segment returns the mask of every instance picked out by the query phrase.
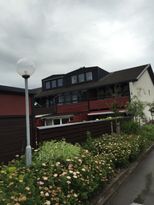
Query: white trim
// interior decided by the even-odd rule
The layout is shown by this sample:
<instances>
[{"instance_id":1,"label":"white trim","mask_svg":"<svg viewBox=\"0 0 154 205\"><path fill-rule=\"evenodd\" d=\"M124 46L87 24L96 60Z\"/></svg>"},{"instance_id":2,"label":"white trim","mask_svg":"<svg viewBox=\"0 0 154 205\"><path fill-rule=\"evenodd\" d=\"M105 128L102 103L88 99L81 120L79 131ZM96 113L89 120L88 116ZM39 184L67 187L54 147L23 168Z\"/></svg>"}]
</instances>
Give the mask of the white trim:
<instances>
[{"instance_id":1,"label":"white trim","mask_svg":"<svg viewBox=\"0 0 154 205\"><path fill-rule=\"evenodd\" d=\"M112 114L115 112L111 111L101 111L103 112L99 111L101 112L92 112L87 114L88 116L99 115ZM127 112L127 110L119 110L119 113L123 113Z\"/></svg>"},{"instance_id":2,"label":"white trim","mask_svg":"<svg viewBox=\"0 0 154 205\"><path fill-rule=\"evenodd\" d=\"M151 64L148 64L141 73L137 76L137 80L141 77L150 65Z\"/></svg>"}]
</instances>

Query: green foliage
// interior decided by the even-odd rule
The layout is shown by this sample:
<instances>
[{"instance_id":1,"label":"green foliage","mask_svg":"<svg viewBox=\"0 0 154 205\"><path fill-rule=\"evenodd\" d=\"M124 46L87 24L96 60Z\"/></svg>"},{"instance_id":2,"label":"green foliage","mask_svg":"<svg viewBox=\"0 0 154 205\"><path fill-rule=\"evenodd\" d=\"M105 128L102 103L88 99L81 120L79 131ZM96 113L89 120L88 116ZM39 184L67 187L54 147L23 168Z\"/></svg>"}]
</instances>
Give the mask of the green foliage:
<instances>
[{"instance_id":1,"label":"green foliage","mask_svg":"<svg viewBox=\"0 0 154 205\"><path fill-rule=\"evenodd\" d=\"M121 135L104 135L99 138L93 139L89 137L86 143L82 146L72 145L63 141L58 142L56 141L44 143L33 155L33 166L28 168L24 166L24 158L14 160L6 166L7 165L0 165L0 204L15 205L58 205L62 204L71 205L89 205L89 198L101 187L108 183L115 173L117 168L126 167L132 161L136 159L139 154L144 148L146 144L146 137L135 135L128 135L125 134ZM146 132L142 135L148 135L149 131L154 129L151 127L143 127Z\"/></svg>"},{"instance_id":2,"label":"green foliage","mask_svg":"<svg viewBox=\"0 0 154 205\"><path fill-rule=\"evenodd\" d=\"M131 161L137 158L138 154L144 149L144 144L145 146L146 142L143 138L144 137L133 135L128 135L124 134L122 135L103 135L102 137L94 139L90 138L87 141L83 146L83 147L87 149L95 155L100 155L100 154L104 156L109 156L113 163L116 168L126 167L129 163Z\"/></svg>"},{"instance_id":3,"label":"green foliage","mask_svg":"<svg viewBox=\"0 0 154 205\"><path fill-rule=\"evenodd\" d=\"M130 120L130 121L125 122L121 123L121 131L127 134L139 134L140 128L140 126L138 122Z\"/></svg>"},{"instance_id":4,"label":"green foliage","mask_svg":"<svg viewBox=\"0 0 154 205\"><path fill-rule=\"evenodd\" d=\"M7 166L0 166L0 204L7 204L14 205L12 204L28 205L32 204L35 205L62 204L73 205L77 204L82 205L88 204L88 199L100 185L104 185L109 179L113 174L113 167L109 157L97 156L93 156L89 151L84 149L80 147L74 146L62 141L63 142L44 143L40 150L35 153L35 162L37 159L40 163L34 163L32 167L28 168L22 166L20 167L17 161L18 167L16 165L16 161L14 161ZM47 153L52 146L54 150L49 154ZM45 153L47 154L47 158L45 157ZM52 158L56 156L56 159ZM56 144L58 146L55 148ZM55 155L58 154L58 157ZM63 148L63 150L59 150ZM67 151L64 150L66 148ZM58 151L61 153L60 155ZM71 153L67 152L71 151Z\"/></svg>"},{"instance_id":5,"label":"green foliage","mask_svg":"<svg viewBox=\"0 0 154 205\"><path fill-rule=\"evenodd\" d=\"M34 159L35 162L40 164L45 163L47 162L52 164L54 162L60 160L72 159L76 156L79 156L80 154L80 149L82 149L78 146L73 145L65 142L66 141L51 141L49 142L45 142L38 150L37 154L33 155L35 156Z\"/></svg>"},{"instance_id":6,"label":"green foliage","mask_svg":"<svg viewBox=\"0 0 154 205\"><path fill-rule=\"evenodd\" d=\"M133 116L134 116L134 118L136 122L140 122L140 119L143 119L144 117L145 116L143 110L144 112L145 104L139 100L136 96L134 96L130 103L129 103L127 107L128 111L128 113Z\"/></svg>"},{"instance_id":7,"label":"green foliage","mask_svg":"<svg viewBox=\"0 0 154 205\"><path fill-rule=\"evenodd\" d=\"M140 132L143 137L149 141L152 142L154 141L154 124L146 124L148 125L144 125L141 130Z\"/></svg>"}]
</instances>

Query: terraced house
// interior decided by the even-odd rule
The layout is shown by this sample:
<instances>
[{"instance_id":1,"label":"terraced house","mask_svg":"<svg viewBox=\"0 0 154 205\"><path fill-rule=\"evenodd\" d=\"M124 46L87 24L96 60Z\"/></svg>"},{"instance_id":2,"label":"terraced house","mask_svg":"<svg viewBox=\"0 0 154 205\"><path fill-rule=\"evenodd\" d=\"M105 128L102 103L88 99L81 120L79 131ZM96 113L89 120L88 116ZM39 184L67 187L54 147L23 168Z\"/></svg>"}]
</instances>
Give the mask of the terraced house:
<instances>
[{"instance_id":1,"label":"terraced house","mask_svg":"<svg viewBox=\"0 0 154 205\"><path fill-rule=\"evenodd\" d=\"M113 114L113 105L116 105L118 110L121 115L126 115L127 113L126 106L128 102L132 100L133 96L137 96L141 101L150 102L154 102L154 75L150 64L147 64L136 67L121 70L113 72L109 72L97 66L91 67L83 67L68 73L64 74L52 75L46 78L42 79L42 88L35 97L35 113L38 125L54 125L72 122L77 122L100 118ZM144 112L148 121L151 117L151 114L147 106Z\"/></svg>"}]
</instances>

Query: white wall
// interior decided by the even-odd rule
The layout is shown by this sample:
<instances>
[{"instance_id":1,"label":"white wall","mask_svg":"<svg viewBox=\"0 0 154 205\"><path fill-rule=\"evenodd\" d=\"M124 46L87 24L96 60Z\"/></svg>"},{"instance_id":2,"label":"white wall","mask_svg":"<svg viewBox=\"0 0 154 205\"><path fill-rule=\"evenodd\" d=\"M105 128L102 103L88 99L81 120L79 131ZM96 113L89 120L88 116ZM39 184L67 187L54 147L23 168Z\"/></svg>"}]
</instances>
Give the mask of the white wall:
<instances>
[{"instance_id":1,"label":"white wall","mask_svg":"<svg viewBox=\"0 0 154 205\"><path fill-rule=\"evenodd\" d=\"M150 103L154 101L154 86L152 82L149 74L147 70L145 70L138 80L139 81L131 82L129 83L130 93L131 100L133 96L137 96L139 100L146 103ZM149 112L149 108L150 107L146 106L144 112L147 120L150 120L151 118L151 113Z\"/></svg>"}]
</instances>

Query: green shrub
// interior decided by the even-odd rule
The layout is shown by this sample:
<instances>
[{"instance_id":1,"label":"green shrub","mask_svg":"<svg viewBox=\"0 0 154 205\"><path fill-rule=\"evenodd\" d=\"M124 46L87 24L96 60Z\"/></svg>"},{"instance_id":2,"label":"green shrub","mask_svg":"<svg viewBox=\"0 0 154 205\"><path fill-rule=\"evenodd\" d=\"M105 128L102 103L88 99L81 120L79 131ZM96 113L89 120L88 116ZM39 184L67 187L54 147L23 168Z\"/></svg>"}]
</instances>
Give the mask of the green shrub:
<instances>
[{"instance_id":1,"label":"green shrub","mask_svg":"<svg viewBox=\"0 0 154 205\"><path fill-rule=\"evenodd\" d=\"M112 161L115 167L118 168L124 167L128 166L129 162L135 160L139 154L144 148L146 143L144 138L143 137L135 135L125 135L127 134L120 135L114 134L116 135L103 135L102 137L93 139L92 138L88 138L87 142L84 144L83 143L83 147L87 149L95 155L101 154L102 155L108 155Z\"/></svg>"},{"instance_id":2,"label":"green shrub","mask_svg":"<svg viewBox=\"0 0 154 205\"><path fill-rule=\"evenodd\" d=\"M134 121L130 120L132 121L123 122L121 125L121 131L127 134L138 134L140 130L140 125L135 121Z\"/></svg>"},{"instance_id":3,"label":"green shrub","mask_svg":"<svg viewBox=\"0 0 154 205\"><path fill-rule=\"evenodd\" d=\"M42 146L39 147L37 154L34 155L34 160L35 162L40 164L45 163L53 163L55 161L61 160L72 159L76 156L79 156L81 148L79 146L73 145L64 141L52 141L48 142L44 142Z\"/></svg>"},{"instance_id":4,"label":"green shrub","mask_svg":"<svg viewBox=\"0 0 154 205\"><path fill-rule=\"evenodd\" d=\"M154 140L154 125L152 124L146 124L148 125L144 125L141 130L141 135L148 140L153 142Z\"/></svg>"},{"instance_id":5,"label":"green shrub","mask_svg":"<svg viewBox=\"0 0 154 205\"><path fill-rule=\"evenodd\" d=\"M59 148L66 147L66 152L61 150L56 148L54 150L56 153L52 153L48 154L44 149L46 147L46 143L41 147L39 151L35 153L35 162L38 158L39 163L34 163L32 167L28 168L19 166L20 163L17 163L19 167L16 167L16 161L15 161L7 166L0 166L0 204L8 204L12 205L16 204L25 205L43 205L54 204L61 205L59 204L75 205L80 204L84 205L88 204L88 199L100 185L104 185L109 179L112 175L114 171L113 170L112 162L109 157L105 156L94 156L87 150L82 149L81 147L75 146L62 142L58 142L58 145ZM47 158L41 154L43 149L43 154L47 154ZM56 156L59 150L61 154ZM57 145L57 142L54 142L54 146ZM71 154L67 152L71 149ZM47 142L47 147L50 147ZM76 151L72 151L74 148ZM53 159L54 156L57 159Z\"/></svg>"},{"instance_id":6,"label":"green shrub","mask_svg":"<svg viewBox=\"0 0 154 205\"><path fill-rule=\"evenodd\" d=\"M114 176L115 168L126 167L130 161L135 160L139 154L144 148L146 141L145 137L141 136L122 134L124 135L105 135L97 139L88 138L87 142L83 144L83 147L67 143L63 141L58 142L54 141L50 142L45 142L34 154L32 167L24 167L24 158L13 161L7 165L0 165L0 204L13 205L58 205L62 204L71 205L89 205L89 198L95 194L95 192L98 188L103 186Z\"/></svg>"}]
</instances>

